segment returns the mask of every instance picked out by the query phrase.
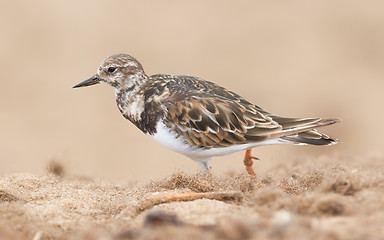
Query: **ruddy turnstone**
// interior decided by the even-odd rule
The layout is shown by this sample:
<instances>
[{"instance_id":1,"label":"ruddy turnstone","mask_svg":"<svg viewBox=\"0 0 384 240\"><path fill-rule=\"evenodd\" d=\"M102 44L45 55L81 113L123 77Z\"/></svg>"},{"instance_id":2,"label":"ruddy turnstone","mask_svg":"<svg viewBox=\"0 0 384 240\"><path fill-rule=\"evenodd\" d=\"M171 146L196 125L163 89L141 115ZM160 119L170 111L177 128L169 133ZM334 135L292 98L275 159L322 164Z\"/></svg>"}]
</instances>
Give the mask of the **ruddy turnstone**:
<instances>
[{"instance_id":1,"label":"ruddy turnstone","mask_svg":"<svg viewBox=\"0 0 384 240\"><path fill-rule=\"evenodd\" d=\"M149 76L145 73L141 64L132 56L125 54L118 54L107 57L101 64L96 74L87 80L77 84L74 88L88 86L100 83L104 83L113 87L118 107L123 116L137 126L140 130L153 139L171 150L184 154L199 164L202 169L206 170L210 169L211 157L227 154L242 150L246 150L244 161L246 169L251 176L255 176L252 166L254 157L250 154L252 148L263 145L291 143L301 145L328 145L337 143L337 139L332 138L315 130L317 128L337 123L340 119L304 118L290 118L277 116L266 111L235 93L216 84L197 77L181 75L177 76L160 74Z\"/></svg>"}]
</instances>

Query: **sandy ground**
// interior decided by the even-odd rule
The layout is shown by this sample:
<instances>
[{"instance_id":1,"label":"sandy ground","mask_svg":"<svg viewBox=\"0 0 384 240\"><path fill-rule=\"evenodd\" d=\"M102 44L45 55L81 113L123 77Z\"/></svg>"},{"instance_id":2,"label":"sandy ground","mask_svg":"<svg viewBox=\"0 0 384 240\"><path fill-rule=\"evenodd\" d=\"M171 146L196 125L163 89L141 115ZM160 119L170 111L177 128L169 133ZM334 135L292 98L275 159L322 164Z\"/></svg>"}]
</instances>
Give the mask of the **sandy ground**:
<instances>
[{"instance_id":1,"label":"sandy ground","mask_svg":"<svg viewBox=\"0 0 384 240\"><path fill-rule=\"evenodd\" d=\"M75 1L22 0L0 2L0 239L171 239L384 239L382 224L384 220L384 150L383 146L384 98L384 2L375 0L303 0L281 1L262 0L226 1L133 1L125 0ZM272 113L289 117L340 117L343 122L320 130L344 143L328 147L270 146L256 148L253 153L262 160L255 162L257 180L253 183L244 173L241 152L213 159L211 176L202 175L194 162L155 143L122 117L116 106L113 90L104 85L72 90L74 85L92 76L103 58L114 53L129 53L139 60L148 74L181 74L198 76L228 88ZM153 205L163 193L207 193L210 198Z\"/></svg>"},{"instance_id":2,"label":"sandy ground","mask_svg":"<svg viewBox=\"0 0 384 240\"><path fill-rule=\"evenodd\" d=\"M39 0L32 2L26 0L5 2L0 9L0 27L3 33L0 39L0 173L41 173L52 158L62 162L70 173L95 177L135 180L161 179L168 176L177 170L196 171L199 167L188 159L166 149L148 138L122 117L116 105L113 90L104 85L72 90L74 85L92 76L105 56L117 53L129 53L139 60L148 74L183 74L198 76L228 88L272 113L289 117L335 117L343 119L342 123L322 130L327 134L342 140L343 144L327 148L285 146L257 148L257 156L265 160L263 166L269 167L287 157L318 157L324 154L344 153L352 155L383 154L381 129L375 127L384 120L384 114L382 110L384 82L384 13L384 2L372 0L364 1L310 1L295 0L288 3L265 1L246 1L242 4L199 0L192 3L171 1L132 1L118 0L115 5L105 0L95 2L91 0L58 2ZM243 153L222 157L212 162L215 173L223 174L230 170L240 171L243 167L232 159L242 159Z\"/></svg>"},{"instance_id":3,"label":"sandy ground","mask_svg":"<svg viewBox=\"0 0 384 240\"><path fill-rule=\"evenodd\" d=\"M16 174L0 176L0 239L188 239L384 239L384 230L382 226L384 219L384 169L382 165L383 158L366 158L363 165L358 159L340 159L329 158L315 159L315 161L289 162L258 176L256 181L252 180L244 173L234 173L223 176L209 175L202 173L193 174L182 172L177 172L164 179L143 184L133 183L120 184L88 178L64 175L57 166L46 175ZM155 196L178 193L202 193L226 193L228 197L212 199L204 198L192 201L180 201L158 204L149 200Z\"/></svg>"}]
</instances>

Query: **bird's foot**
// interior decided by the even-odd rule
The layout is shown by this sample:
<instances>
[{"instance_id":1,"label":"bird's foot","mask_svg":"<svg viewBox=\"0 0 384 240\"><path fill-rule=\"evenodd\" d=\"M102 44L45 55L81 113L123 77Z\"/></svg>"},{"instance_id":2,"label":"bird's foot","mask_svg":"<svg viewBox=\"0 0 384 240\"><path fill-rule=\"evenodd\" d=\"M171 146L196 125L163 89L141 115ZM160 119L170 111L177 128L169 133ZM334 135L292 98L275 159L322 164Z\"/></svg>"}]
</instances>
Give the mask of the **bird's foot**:
<instances>
[{"instance_id":1,"label":"bird's foot","mask_svg":"<svg viewBox=\"0 0 384 240\"><path fill-rule=\"evenodd\" d=\"M252 169L253 161L254 160L259 160L259 159L251 155L251 149L247 149L249 150L246 150L246 155L245 153L244 162L243 160L245 167L246 165L246 170L250 176L252 180L256 178L256 175L253 168Z\"/></svg>"}]
</instances>

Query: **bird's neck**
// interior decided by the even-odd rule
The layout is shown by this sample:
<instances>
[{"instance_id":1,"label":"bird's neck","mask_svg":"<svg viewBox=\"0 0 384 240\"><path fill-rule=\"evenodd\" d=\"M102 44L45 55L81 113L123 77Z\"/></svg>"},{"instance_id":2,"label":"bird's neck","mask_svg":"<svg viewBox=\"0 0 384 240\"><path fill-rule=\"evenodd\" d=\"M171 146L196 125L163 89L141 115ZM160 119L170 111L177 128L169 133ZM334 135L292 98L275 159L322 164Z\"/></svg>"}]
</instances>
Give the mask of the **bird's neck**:
<instances>
[{"instance_id":1,"label":"bird's neck","mask_svg":"<svg viewBox=\"0 0 384 240\"><path fill-rule=\"evenodd\" d=\"M129 81L125 81L128 83L123 83L118 86L114 88L115 92L116 101L119 108L122 114L127 118L131 118L134 120L139 120L141 114L144 110L144 100L143 85L148 81L148 77L143 73L137 73L137 74L129 76Z\"/></svg>"},{"instance_id":2,"label":"bird's neck","mask_svg":"<svg viewBox=\"0 0 384 240\"><path fill-rule=\"evenodd\" d=\"M129 120L137 126L141 130L145 133L153 134L156 133L156 124L158 119L155 115L154 109L157 109L152 101L150 103L146 102L149 94L145 91L147 84L151 85L150 80L144 73L140 75L133 75L131 80L136 83L134 85L124 86L119 88L115 88L116 101L119 109L125 118Z\"/></svg>"}]
</instances>

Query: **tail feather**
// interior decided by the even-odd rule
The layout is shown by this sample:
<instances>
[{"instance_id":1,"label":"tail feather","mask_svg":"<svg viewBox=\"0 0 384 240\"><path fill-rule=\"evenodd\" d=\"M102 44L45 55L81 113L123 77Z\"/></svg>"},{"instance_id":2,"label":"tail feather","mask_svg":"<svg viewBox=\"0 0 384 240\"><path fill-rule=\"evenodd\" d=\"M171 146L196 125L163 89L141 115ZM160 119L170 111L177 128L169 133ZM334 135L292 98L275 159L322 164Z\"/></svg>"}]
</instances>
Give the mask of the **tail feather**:
<instances>
[{"instance_id":1,"label":"tail feather","mask_svg":"<svg viewBox=\"0 0 384 240\"><path fill-rule=\"evenodd\" d=\"M321 145L328 145L335 144L339 141L337 139L330 137L324 134L320 133L315 130L311 130L311 131L304 132L294 135L281 137L281 139L286 140L293 143L300 144Z\"/></svg>"},{"instance_id":2,"label":"tail feather","mask_svg":"<svg viewBox=\"0 0 384 240\"><path fill-rule=\"evenodd\" d=\"M341 121L340 119L297 119L297 124L292 123L295 121L290 121L288 124L286 123L287 128L282 131L270 134L268 138L280 138L287 141L298 144L324 145L337 144L338 140L316 131L315 128L323 127L337 123Z\"/></svg>"}]
</instances>

